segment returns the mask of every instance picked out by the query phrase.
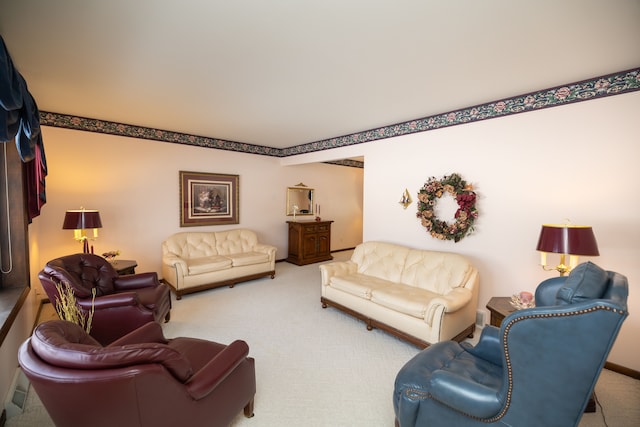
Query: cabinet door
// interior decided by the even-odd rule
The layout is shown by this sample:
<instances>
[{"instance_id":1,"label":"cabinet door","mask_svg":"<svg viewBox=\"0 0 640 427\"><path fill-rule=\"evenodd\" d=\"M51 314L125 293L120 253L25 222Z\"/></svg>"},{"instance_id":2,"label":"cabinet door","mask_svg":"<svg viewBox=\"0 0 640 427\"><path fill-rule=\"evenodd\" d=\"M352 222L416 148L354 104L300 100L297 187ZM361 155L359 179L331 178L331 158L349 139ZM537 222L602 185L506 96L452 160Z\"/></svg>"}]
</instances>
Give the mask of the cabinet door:
<instances>
[{"instance_id":1,"label":"cabinet door","mask_svg":"<svg viewBox=\"0 0 640 427\"><path fill-rule=\"evenodd\" d=\"M300 257L301 255L300 247L301 241L301 236L300 229L297 225L290 224L289 228L288 245L288 252L290 257Z\"/></svg>"},{"instance_id":2,"label":"cabinet door","mask_svg":"<svg viewBox=\"0 0 640 427\"><path fill-rule=\"evenodd\" d=\"M324 233L318 233L317 238L317 255L324 256L330 254L330 232L326 232Z\"/></svg>"},{"instance_id":3,"label":"cabinet door","mask_svg":"<svg viewBox=\"0 0 640 427\"><path fill-rule=\"evenodd\" d=\"M303 238L303 256L302 254L303 259L312 258L317 256L318 250L318 235L314 233L315 234L305 234Z\"/></svg>"}]
</instances>

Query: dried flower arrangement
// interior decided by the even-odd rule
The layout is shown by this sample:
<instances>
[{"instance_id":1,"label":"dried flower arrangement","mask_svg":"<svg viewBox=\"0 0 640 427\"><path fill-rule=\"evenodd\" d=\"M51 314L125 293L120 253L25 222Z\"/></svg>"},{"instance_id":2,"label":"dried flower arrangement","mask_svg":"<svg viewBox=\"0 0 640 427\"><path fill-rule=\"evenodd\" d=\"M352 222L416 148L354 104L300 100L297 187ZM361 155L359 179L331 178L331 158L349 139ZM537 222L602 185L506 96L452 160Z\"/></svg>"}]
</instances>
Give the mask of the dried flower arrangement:
<instances>
[{"instance_id":1,"label":"dried flower arrangement","mask_svg":"<svg viewBox=\"0 0 640 427\"><path fill-rule=\"evenodd\" d=\"M431 177L418 192L418 208L417 217L421 219L421 223L427 230L432 237L442 240L452 240L458 242L474 230L474 223L478 216L476 205L477 196L471 183L467 183L459 174L455 173L440 179ZM450 194L456 201L458 205L454 220L451 224L438 218L434 212L438 201L445 193Z\"/></svg>"},{"instance_id":2,"label":"dried flower arrangement","mask_svg":"<svg viewBox=\"0 0 640 427\"><path fill-rule=\"evenodd\" d=\"M96 294L96 290L92 288L92 302L91 311L85 315L78 304L72 289L68 283L57 283L56 287L58 294L57 304L55 306L56 311L60 319L69 321L80 326L88 333L90 332L91 328L94 311L94 303Z\"/></svg>"},{"instance_id":3,"label":"dried flower arrangement","mask_svg":"<svg viewBox=\"0 0 640 427\"><path fill-rule=\"evenodd\" d=\"M532 293L523 291L518 294L512 295L510 303L514 308L518 309L522 309L535 307L535 300Z\"/></svg>"},{"instance_id":4,"label":"dried flower arrangement","mask_svg":"<svg viewBox=\"0 0 640 427\"><path fill-rule=\"evenodd\" d=\"M120 255L120 251L118 250L112 250L114 251L109 251L102 254L102 258L103 256L107 261L111 262L115 261L115 258Z\"/></svg>"}]
</instances>

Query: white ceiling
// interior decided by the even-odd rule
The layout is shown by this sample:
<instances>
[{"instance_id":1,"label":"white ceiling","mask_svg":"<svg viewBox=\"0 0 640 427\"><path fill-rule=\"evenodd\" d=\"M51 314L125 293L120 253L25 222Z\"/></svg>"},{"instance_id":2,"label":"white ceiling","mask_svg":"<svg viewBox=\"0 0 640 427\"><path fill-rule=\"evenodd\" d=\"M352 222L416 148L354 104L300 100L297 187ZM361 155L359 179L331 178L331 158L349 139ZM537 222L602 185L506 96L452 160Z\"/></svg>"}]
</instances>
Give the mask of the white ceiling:
<instances>
[{"instance_id":1,"label":"white ceiling","mask_svg":"<svg viewBox=\"0 0 640 427\"><path fill-rule=\"evenodd\" d=\"M292 0L0 0L0 33L41 110L279 148L283 148L411 120L640 66L640 0Z\"/></svg>"}]
</instances>

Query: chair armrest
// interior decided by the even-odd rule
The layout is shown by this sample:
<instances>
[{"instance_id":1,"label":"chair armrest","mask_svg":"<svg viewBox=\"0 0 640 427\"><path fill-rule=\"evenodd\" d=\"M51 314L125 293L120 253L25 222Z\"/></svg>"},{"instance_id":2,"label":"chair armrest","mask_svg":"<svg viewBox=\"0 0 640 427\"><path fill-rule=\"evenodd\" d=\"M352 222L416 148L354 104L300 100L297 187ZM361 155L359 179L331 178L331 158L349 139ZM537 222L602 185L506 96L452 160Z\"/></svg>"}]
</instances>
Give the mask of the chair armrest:
<instances>
[{"instance_id":1,"label":"chair armrest","mask_svg":"<svg viewBox=\"0 0 640 427\"><path fill-rule=\"evenodd\" d=\"M249 350L247 343L241 340L236 340L219 353L189 379L186 384L187 391L194 399L199 400L206 396L214 390L239 364L245 360L248 354Z\"/></svg>"},{"instance_id":2,"label":"chair armrest","mask_svg":"<svg viewBox=\"0 0 640 427\"><path fill-rule=\"evenodd\" d=\"M178 267L180 268L182 272L187 272L187 262L182 258L177 255L173 254L167 254L162 257L162 263L174 269Z\"/></svg>"},{"instance_id":3,"label":"chair armrest","mask_svg":"<svg viewBox=\"0 0 640 427\"><path fill-rule=\"evenodd\" d=\"M158 343L167 344L168 340L164 337L162 328L158 322L150 322L132 331L108 345L107 347L123 346L126 345L144 343Z\"/></svg>"},{"instance_id":4,"label":"chair armrest","mask_svg":"<svg viewBox=\"0 0 640 427\"><path fill-rule=\"evenodd\" d=\"M444 311L448 313L454 312L465 306L471 302L473 295L472 291L466 288L453 288L450 292L431 299L426 311L427 317L439 306L444 306Z\"/></svg>"},{"instance_id":5,"label":"chair armrest","mask_svg":"<svg viewBox=\"0 0 640 427\"><path fill-rule=\"evenodd\" d=\"M358 265L352 261L337 261L332 263L323 264L319 266L321 272L322 278L322 285L328 286L331 278L331 277L336 276L346 275L356 273Z\"/></svg>"},{"instance_id":6,"label":"chair armrest","mask_svg":"<svg viewBox=\"0 0 640 427\"><path fill-rule=\"evenodd\" d=\"M135 289L158 286L160 284L158 280L157 273L153 272L149 272L145 273L141 273L137 274L120 276L114 279L114 286L117 291L135 290Z\"/></svg>"},{"instance_id":7,"label":"chair armrest","mask_svg":"<svg viewBox=\"0 0 640 427\"><path fill-rule=\"evenodd\" d=\"M478 343L474 346L465 347L468 353L485 360L495 365L502 366L502 354L500 333L500 329L494 326L489 325L485 325L482 330Z\"/></svg>"},{"instance_id":8,"label":"chair armrest","mask_svg":"<svg viewBox=\"0 0 640 427\"><path fill-rule=\"evenodd\" d=\"M140 304L138 296L135 292L125 292L121 293L111 294L97 297L92 302L92 298L81 299L77 299L77 303L83 310L90 311L93 305L96 311L98 310L117 307L138 305Z\"/></svg>"},{"instance_id":9,"label":"chair armrest","mask_svg":"<svg viewBox=\"0 0 640 427\"><path fill-rule=\"evenodd\" d=\"M269 255L271 257L269 258L275 257L275 255L277 248L274 246L265 244L257 243L254 247L253 249L257 252L265 253Z\"/></svg>"},{"instance_id":10,"label":"chair armrest","mask_svg":"<svg viewBox=\"0 0 640 427\"><path fill-rule=\"evenodd\" d=\"M434 399L444 404L457 411L480 418L488 418L497 414L504 404L499 397L499 390L477 382L466 376L462 376L450 371L441 370L437 370L432 373L430 393Z\"/></svg>"}]
</instances>

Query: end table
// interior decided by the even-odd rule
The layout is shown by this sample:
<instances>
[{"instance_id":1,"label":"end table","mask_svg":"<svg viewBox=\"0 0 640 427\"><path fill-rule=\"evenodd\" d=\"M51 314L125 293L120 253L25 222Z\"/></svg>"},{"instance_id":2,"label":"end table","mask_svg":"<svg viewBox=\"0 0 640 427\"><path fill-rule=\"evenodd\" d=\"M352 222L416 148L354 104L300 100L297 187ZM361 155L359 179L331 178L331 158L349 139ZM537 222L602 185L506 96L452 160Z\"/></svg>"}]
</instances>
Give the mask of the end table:
<instances>
[{"instance_id":1,"label":"end table","mask_svg":"<svg viewBox=\"0 0 640 427\"><path fill-rule=\"evenodd\" d=\"M509 297L492 297L487 304L486 307L490 312L490 325L500 327L503 320L506 316L515 311L515 308L510 304L511 298Z\"/></svg>"},{"instance_id":2,"label":"end table","mask_svg":"<svg viewBox=\"0 0 640 427\"><path fill-rule=\"evenodd\" d=\"M115 260L110 263L114 268L117 271L118 275L126 275L135 274L135 267L137 267L137 262L133 260Z\"/></svg>"}]
</instances>

